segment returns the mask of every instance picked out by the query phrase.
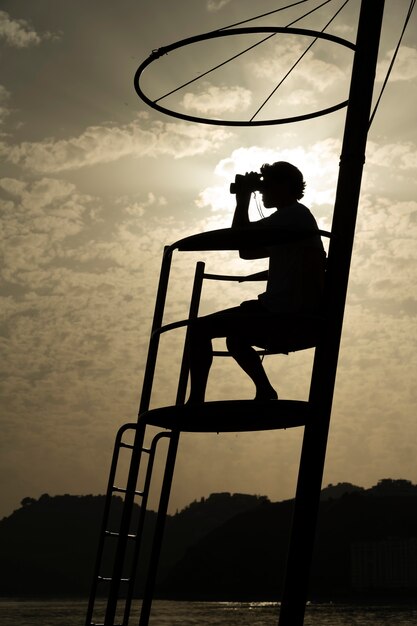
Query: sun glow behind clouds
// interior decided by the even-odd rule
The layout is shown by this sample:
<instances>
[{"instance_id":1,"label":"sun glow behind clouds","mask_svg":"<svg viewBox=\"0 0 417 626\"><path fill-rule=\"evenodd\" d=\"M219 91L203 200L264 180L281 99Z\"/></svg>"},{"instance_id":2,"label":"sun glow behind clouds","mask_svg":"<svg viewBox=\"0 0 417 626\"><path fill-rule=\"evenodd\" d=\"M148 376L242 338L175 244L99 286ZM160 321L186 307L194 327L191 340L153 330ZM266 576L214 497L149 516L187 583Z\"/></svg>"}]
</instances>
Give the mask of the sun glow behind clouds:
<instances>
[{"instance_id":1,"label":"sun glow behind clouds","mask_svg":"<svg viewBox=\"0 0 417 626\"><path fill-rule=\"evenodd\" d=\"M278 149L264 148L257 146L235 149L230 156L220 160L215 168L215 174L223 181L221 185L208 187L199 194L196 204L200 207L210 207L211 211L230 213L234 205L234 197L229 195L229 187L236 174L242 174L252 171L259 171L262 163L272 163L276 161L287 161L297 165L302 172L307 183L305 196L303 200L306 204L318 206L333 205L338 171L338 159L339 141L328 139L310 146Z\"/></svg>"}]
</instances>

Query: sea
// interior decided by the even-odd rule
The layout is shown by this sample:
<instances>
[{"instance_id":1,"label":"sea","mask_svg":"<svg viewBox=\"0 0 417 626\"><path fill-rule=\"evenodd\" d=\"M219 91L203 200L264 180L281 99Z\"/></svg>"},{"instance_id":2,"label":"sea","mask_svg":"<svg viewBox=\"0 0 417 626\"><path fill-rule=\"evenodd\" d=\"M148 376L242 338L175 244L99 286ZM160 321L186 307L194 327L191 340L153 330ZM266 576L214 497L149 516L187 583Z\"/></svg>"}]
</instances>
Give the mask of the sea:
<instances>
[{"instance_id":1,"label":"sea","mask_svg":"<svg viewBox=\"0 0 417 626\"><path fill-rule=\"evenodd\" d=\"M169 601L154 600L149 626L277 626L279 610L279 604L272 602L227 602ZM417 626L417 605L384 605L356 606L345 604L307 604L304 626ZM33 601L12 599L0 599L0 626L85 626L86 600L63 600ZM129 624L133 625L138 623L139 609L134 608Z\"/></svg>"}]
</instances>

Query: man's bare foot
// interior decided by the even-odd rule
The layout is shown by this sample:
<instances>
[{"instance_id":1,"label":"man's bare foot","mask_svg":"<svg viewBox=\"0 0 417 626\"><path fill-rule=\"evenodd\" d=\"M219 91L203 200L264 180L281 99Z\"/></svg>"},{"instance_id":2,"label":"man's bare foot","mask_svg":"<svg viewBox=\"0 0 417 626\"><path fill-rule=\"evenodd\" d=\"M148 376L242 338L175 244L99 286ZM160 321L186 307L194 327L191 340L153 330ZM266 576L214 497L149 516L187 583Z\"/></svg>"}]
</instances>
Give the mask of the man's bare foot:
<instances>
[{"instance_id":1,"label":"man's bare foot","mask_svg":"<svg viewBox=\"0 0 417 626\"><path fill-rule=\"evenodd\" d=\"M190 396L186 402L185 401L185 406L193 406L204 403L204 396L203 398L199 398Z\"/></svg>"},{"instance_id":2,"label":"man's bare foot","mask_svg":"<svg viewBox=\"0 0 417 626\"><path fill-rule=\"evenodd\" d=\"M256 395L254 399L256 401L278 400L278 395L276 391L272 388L270 390L264 391L257 391Z\"/></svg>"}]
</instances>

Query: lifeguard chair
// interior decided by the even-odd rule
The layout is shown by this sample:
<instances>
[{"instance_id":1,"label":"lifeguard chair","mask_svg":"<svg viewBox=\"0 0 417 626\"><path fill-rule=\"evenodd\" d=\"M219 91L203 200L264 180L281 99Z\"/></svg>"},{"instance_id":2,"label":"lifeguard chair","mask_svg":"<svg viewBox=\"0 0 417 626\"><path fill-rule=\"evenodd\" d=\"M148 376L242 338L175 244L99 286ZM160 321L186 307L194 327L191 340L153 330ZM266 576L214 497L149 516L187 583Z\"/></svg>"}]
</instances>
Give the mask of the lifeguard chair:
<instances>
[{"instance_id":1,"label":"lifeguard chair","mask_svg":"<svg viewBox=\"0 0 417 626\"><path fill-rule=\"evenodd\" d=\"M384 4L383 0L362 0L356 45L351 44L355 52L331 233L320 233L330 237L324 298L324 314L315 353L308 401L282 400L263 402L240 400L209 402L192 407L184 406L188 377L187 361L184 357L187 339L186 335L175 406L149 409L160 340L163 334L187 324L187 320L164 325L163 318L173 252L240 249L244 233L229 230L215 231L185 238L164 249L137 423L125 424L117 434L110 471L104 515L99 540L98 555L85 625L128 626L135 589L136 576L142 548L148 498L155 458L161 440L169 441L150 556L146 565L146 582L140 612L139 626L147 626L149 619L166 516L179 439L181 432L229 432L297 428L304 428L304 434L284 588L279 617L279 626L303 626L308 583L327 442L357 210L370 114L375 71ZM197 316L204 280L243 280L239 277L205 273L205 262L198 261L196 267L188 320ZM119 486L114 483L122 450L130 456L126 484ZM111 526L112 497L116 494L123 494L123 511L116 528ZM96 599L104 594L107 598L104 620L96 617ZM144 445L146 429L150 427L159 429L148 447ZM140 73L155 57L155 53L137 70L136 87L140 95L139 81ZM140 502L140 513L133 526L132 519L135 502ZM143 477L142 484L137 486L140 469ZM111 558L103 557L110 545Z\"/></svg>"}]
</instances>

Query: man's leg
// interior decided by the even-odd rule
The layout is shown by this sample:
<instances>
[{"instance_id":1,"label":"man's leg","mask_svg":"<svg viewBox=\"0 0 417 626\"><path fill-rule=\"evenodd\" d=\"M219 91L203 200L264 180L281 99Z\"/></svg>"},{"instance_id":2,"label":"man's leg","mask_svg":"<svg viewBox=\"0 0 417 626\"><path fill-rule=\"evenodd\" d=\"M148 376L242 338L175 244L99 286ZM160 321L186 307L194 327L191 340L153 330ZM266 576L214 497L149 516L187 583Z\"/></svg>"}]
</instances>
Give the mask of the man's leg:
<instances>
[{"instance_id":1,"label":"man's leg","mask_svg":"<svg viewBox=\"0 0 417 626\"><path fill-rule=\"evenodd\" d=\"M226 341L227 347L230 353L240 366L248 375L254 383L256 388L256 393L255 400L269 400L278 399L278 394L270 383L262 364L260 357L254 348L245 342L245 338L235 335L227 337Z\"/></svg>"},{"instance_id":2,"label":"man's leg","mask_svg":"<svg viewBox=\"0 0 417 626\"><path fill-rule=\"evenodd\" d=\"M193 320L190 325L189 346L189 356L191 387L188 403L198 403L203 402L209 373L213 358L212 338L227 337L227 346L231 354L242 368L254 382L256 389L256 399L277 399L277 394L268 379L258 355L251 345L253 329L259 328L259 324L254 316L245 313L243 307L236 307Z\"/></svg>"},{"instance_id":3,"label":"man's leg","mask_svg":"<svg viewBox=\"0 0 417 626\"><path fill-rule=\"evenodd\" d=\"M207 324L201 321L204 317L194 321L190 327L189 342L189 357L190 379L191 384L190 393L187 403L199 403L204 402L205 393L209 374L213 359L212 338Z\"/></svg>"},{"instance_id":4,"label":"man's leg","mask_svg":"<svg viewBox=\"0 0 417 626\"><path fill-rule=\"evenodd\" d=\"M242 311L240 306L238 306L192 320L189 327L189 360L191 387L190 394L187 403L199 403L204 402L205 393L209 374L213 359L212 338L226 337L235 328L238 321L242 316Z\"/></svg>"}]
</instances>

